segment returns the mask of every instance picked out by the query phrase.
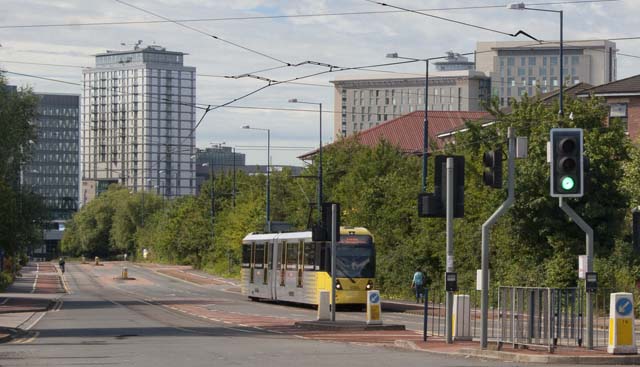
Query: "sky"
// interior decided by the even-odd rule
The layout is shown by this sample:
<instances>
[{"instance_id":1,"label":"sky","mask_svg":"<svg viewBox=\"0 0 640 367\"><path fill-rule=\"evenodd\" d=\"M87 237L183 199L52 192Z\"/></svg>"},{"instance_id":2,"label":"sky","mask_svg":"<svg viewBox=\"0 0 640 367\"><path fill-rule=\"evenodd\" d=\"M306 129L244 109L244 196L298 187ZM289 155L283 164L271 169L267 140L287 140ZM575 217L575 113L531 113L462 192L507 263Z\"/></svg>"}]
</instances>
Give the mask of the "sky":
<instances>
[{"instance_id":1,"label":"sky","mask_svg":"<svg viewBox=\"0 0 640 367\"><path fill-rule=\"evenodd\" d=\"M446 51L473 52L477 41L505 41L514 39L505 35L404 11L388 12L395 10L364 0L2 0L3 10L0 14L0 69L15 73L28 74L73 83L81 82L81 68L95 66L94 55L109 50L129 50L140 39L143 46L157 44L170 50L187 53L185 65L197 68L197 103L214 106L226 103L266 85L265 81L247 78L238 79L224 78L279 67L254 74L275 80L284 80L327 71L328 67L315 65L284 67L285 63L312 61L343 67L353 67L394 62L384 56L394 51L406 57L423 58L444 55ZM336 78L373 72L353 70L320 74L300 81L308 84L281 84L268 87L228 106L209 112L196 132L196 145L201 148L222 143L246 154L247 164L267 164L266 135L263 131L240 129L244 125L271 130L272 165L305 165L297 157L319 145L319 106L287 103L291 98L323 104L322 137L324 144L333 141L333 107L334 91L330 82ZM557 14L506 9L507 0L389 0L389 4L411 9L434 9L490 6L497 8L429 10L429 14L474 24L502 32L513 33L521 29L541 40L558 40L559 23ZM625 0L583 3L547 4L555 1L536 0L526 4L543 8L564 11L564 36L566 40L638 37L637 16L640 12L640 0ZM618 55L618 79L640 74L640 39L616 41L619 52L630 56ZM42 93L81 93L81 86L7 73L9 84L27 87ZM174 20L203 20L183 24L193 29L169 22L158 23L69 26L74 23L153 21L162 20L159 16ZM381 71L423 73L424 63L377 67ZM367 14L327 15L347 12L376 12ZM62 24L55 27L7 27Z\"/></svg>"}]
</instances>

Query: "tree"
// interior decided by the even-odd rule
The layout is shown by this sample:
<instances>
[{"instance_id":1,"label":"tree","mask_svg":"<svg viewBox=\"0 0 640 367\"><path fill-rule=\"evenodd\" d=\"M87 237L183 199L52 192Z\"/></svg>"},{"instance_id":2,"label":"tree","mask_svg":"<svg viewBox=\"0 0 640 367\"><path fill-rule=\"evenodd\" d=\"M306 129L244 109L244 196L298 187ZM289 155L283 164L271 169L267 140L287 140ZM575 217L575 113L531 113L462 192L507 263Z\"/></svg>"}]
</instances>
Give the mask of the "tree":
<instances>
[{"instance_id":1,"label":"tree","mask_svg":"<svg viewBox=\"0 0 640 367\"><path fill-rule=\"evenodd\" d=\"M20 171L29 159L31 152L31 144L36 138L34 127L30 122L35 118L37 109L37 97L28 89L22 89L15 92L8 88L4 77L0 72L0 241L0 246L5 252L14 257L25 250L26 246L38 240L41 236L40 230L45 214L41 199L22 186Z\"/></svg>"}]
</instances>

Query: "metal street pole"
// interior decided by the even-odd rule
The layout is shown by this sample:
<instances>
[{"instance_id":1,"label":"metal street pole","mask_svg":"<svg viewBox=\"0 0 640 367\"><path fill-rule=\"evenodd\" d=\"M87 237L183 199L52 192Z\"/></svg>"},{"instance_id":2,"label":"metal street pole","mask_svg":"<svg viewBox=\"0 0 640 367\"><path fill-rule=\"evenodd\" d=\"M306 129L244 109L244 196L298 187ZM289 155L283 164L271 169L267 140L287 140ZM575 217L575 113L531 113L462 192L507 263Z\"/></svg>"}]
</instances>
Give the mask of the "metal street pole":
<instances>
[{"instance_id":1,"label":"metal street pole","mask_svg":"<svg viewBox=\"0 0 640 367\"><path fill-rule=\"evenodd\" d=\"M214 183L213 162L212 158L210 155L209 166L209 170L211 182L210 191L210 205L211 227L211 234L212 244L213 246L214 234L214 209L215 205L214 196Z\"/></svg>"},{"instance_id":2,"label":"metal street pole","mask_svg":"<svg viewBox=\"0 0 640 367\"><path fill-rule=\"evenodd\" d=\"M560 80L559 103L559 116L563 116L564 111L563 106L564 72L564 61L563 38L563 11L559 11L560 17Z\"/></svg>"},{"instance_id":3,"label":"metal street pole","mask_svg":"<svg viewBox=\"0 0 640 367\"><path fill-rule=\"evenodd\" d=\"M337 249L336 238L336 230L337 208L336 204L332 204L331 208L332 212L331 237L331 275L332 279L331 284L332 284L331 299L331 319L334 323L336 321L335 317L336 307L336 277L336 253Z\"/></svg>"},{"instance_id":4,"label":"metal street pole","mask_svg":"<svg viewBox=\"0 0 640 367\"><path fill-rule=\"evenodd\" d=\"M270 163L271 159L270 154L270 129L258 128L253 128L249 125L245 125L241 128L246 129L265 131L267 132L268 143L267 148L267 166L266 199L266 230L269 234L271 231L270 208Z\"/></svg>"},{"instance_id":5,"label":"metal street pole","mask_svg":"<svg viewBox=\"0 0 640 367\"><path fill-rule=\"evenodd\" d=\"M236 205L236 147L233 147L233 179L232 198L232 203L234 209Z\"/></svg>"},{"instance_id":6,"label":"metal street pole","mask_svg":"<svg viewBox=\"0 0 640 367\"><path fill-rule=\"evenodd\" d=\"M271 165L270 148L270 129L266 129L268 137L268 150L267 159L268 157L267 166L267 176L266 199L266 213L267 229L267 233L271 233L270 207L270 170Z\"/></svg>"},{"instance_id":7,"label":"metal street pole","mask_svg":"<svg viewBox=\"0 0 640 367\"><path fill-rule=\"evenodd\" d=\"M503 203L489 218L482 226L481 274L481 348L485 350L488 346L488 327L489 267L489 259L490 255L489 248L489 229L515 202L515 171L516 139L513 127L508 127L508 194L507 198Z\"/></svg>"},{"instance_id":8,"label":"metal street pole","mask_svg":"<svg viewBox=\"0 0 640 367\"><path fill-rule=\"evenodd\" d=\"M453 186L454 170L454 159L450 156L446 161L446 272L451 273L455 271L454 265L453 236L453 215L454 213L453 200L454 184ZM447 291L446 300L446 339L448 344L453 343L453 327L452 323L453 299L453 291Z\"/></svg>"},{"instance_id":9,"label":"metal street pole","mask_svg":"<svg viewBox=\"0 0 640 367\"><path fill-rule=\"evenodd\" d=\"M425 82L424 103L425 101L424 109L423 136L423 143L422 176L422 192L426 192L427 186L427 179L428 157L428 98L429 76L429 59L425 59Z\"/></svg>"},{"instance_id":10,"label":"metal street pole","mask_svg":"<svg viewBox=\"0 0 640 367\"><path fill-rule=\"evenodd\" d=\"M535 11L555 13L559 13L560 17L560 43L559 47L560 63L559 62L560 67L559 78L560 76L559 87L559 116L563 116L564 110L563 106L564 70L564 61L563 38L563 10L556 10L536 8L527 7L525 3L521 2L522 3L517 3L509 4L506 8L513 10L530 10Z\"/></svg>"},{"instance_id":11,"label":"metal street pole","mask_svg":"<svg viewBox=\"0 0 640 367\"><path fill-rule=\"evenodd\" d=\"M322 213L323 191L323 173L322 164L323 160L322 155L322 103L319 103L319 109L320 113L319 120L319 153L318 176L318 208L319 218L322 218Z\"/></svg>"},{"instance_id":12,"label":"metal street pole","mask_svg":"<svg viewBox=\"0 0 640 367\"><path fill-rule=\"evenodd\" d=\"M565 202L564 202L562 197L559 197L559 207L582 229L585 233L586 245L587 267L586 272L593 272L593 254L594 249L593 245L594 233L592 228ZM593 349L593 305L592 300L593 293L587 291L586 296L586 325L587 329L586 342L587 349Z\"/></svg>"}]
</instances>

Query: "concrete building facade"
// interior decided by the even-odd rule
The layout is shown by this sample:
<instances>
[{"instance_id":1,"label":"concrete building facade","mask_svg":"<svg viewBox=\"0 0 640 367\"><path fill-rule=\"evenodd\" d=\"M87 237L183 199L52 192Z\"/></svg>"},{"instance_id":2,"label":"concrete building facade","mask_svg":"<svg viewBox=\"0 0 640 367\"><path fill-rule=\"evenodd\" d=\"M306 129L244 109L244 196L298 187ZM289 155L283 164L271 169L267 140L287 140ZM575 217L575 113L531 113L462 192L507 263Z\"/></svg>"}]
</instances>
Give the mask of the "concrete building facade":
<instances>
[{"instance_id":1,"label":"concrete building facade","mask_svg":"<svg viewBox=\"0 0 640 367\"><path fill-rule=\"evenodd\" d=\"M499 98L501 107L507 106L511 98L518 100L525 94L530 96L540 93L546 93L559 89L560 82L559 53L559 42L550 42L541 44L530 41L520 41L518 42L478 42L476 50L476 70L486 73L491 79L491 94ZM605 84L617 80L617 74L616 43L608 41L565 41L563 46L564 52L564 85L568 87L581 83L587 83L593 85Z\"/></svg>"},{"instance_id":2,"label":"concrete building facade","mask_svg":"<svg viewBox=\"0 0 640 367\"><path fill-rule=\"evenodd\" d=\"M94 185L88 184L84 188L95 186L97 190L111 183L119 183L134 191L151 190L167 197L195 194L195 105L195 68L183 65L184 53L170 51L158 46L150 46L143 48L136 46L132 51L110 51L96 55L96 67L83 70L83 89L81 109L81 173L83 181L95 181ZM81 204L92 195L81 193Z\"/></svg>"},{"instance_id":3,"label":"concrete building facade","mask_svg":"<svg viewBox=\"0 0 640 367\"><path fill-rule=\"evenodd\" d=\"M424 110L424 90L425 78L414 75L399 74L393 77L374 75L361 76L334 80L334 135L345 137L378 125L384 122L418 110ZM463 70L439 71L430 73L429 79L428 102L428 109L436 111L483 111L483 101L488 101L490 96L490 79L483 73L467 69ZM463 67L468 67L468 62L462 62Z\"/></svg>"}]
</instances>

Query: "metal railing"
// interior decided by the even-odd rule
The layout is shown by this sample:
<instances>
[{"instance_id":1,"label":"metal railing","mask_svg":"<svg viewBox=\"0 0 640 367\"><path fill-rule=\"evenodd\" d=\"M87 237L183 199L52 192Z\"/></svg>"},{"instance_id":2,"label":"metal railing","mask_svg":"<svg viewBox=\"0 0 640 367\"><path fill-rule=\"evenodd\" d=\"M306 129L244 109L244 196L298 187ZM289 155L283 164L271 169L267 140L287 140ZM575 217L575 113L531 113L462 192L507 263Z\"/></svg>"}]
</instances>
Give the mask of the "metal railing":
<instances>
[{"instance_id":1,"label":"metal railing","mask_svg":"<svg viewBox=\"0 0 640 367\"><path fill-rule=\"evenodd\" d=\"M546 347L551 353L557 345L570 346L582 346L583 336L583 296L578 288L567 288L559 289L555 288L499 287L500 330L498 344L499 348L505 343L509 343L515 348L533 345Z\"/></svg>"},{"instance_id":2,"label":"metal railing","mask_svg":"<svg viewBox=\"0 0 640 367\"><path fill-rule=\"evenodd\" d=\"M538 346L552 351L557 347L581 347L586 345L586 322L585 315L586 299L584 289L580 288L509 287L493 288L489 293L488 340L499 344L510 344L516 348L523 346ZM428 336L445 337L446 291L441 287L432 287L426 291L426 312L424 334ZM608 289L598 289L593 300L594 317L593 346L598 349L606 348L608 344L609 324L609 304L610 294L616 291ZM469 308L461 308L458 312L469 313L469 317L458 317L456 322L460 322L463 330L470 329L471 337L475 339L480 338L481 326L480 312L481 292L474 289L457 291L456 293L470 295ZM636 332L636 341L640 347L640 327Z\"/></svg>"}]
</instances>

